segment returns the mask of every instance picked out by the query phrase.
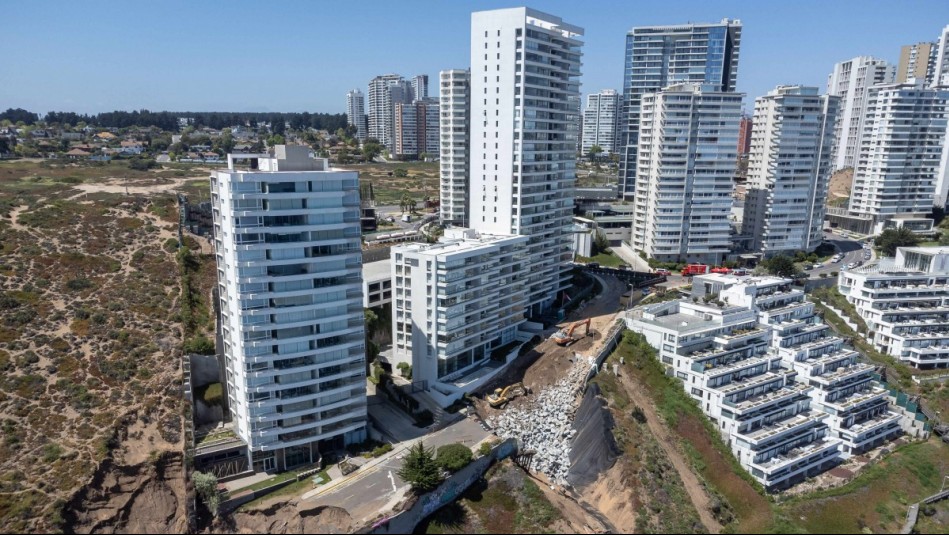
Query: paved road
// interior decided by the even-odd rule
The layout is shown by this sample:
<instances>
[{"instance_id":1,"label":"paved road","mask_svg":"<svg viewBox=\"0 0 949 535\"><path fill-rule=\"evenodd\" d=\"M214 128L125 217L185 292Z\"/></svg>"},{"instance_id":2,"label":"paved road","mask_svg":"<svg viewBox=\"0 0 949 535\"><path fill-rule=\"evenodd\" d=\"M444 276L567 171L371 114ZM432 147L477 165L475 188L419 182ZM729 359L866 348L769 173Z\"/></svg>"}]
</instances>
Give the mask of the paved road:
<instances>
[{"instance_id":1,"label":"paved road","mask_svg":"<svg viewBox=\"0 0 949 535\"><path fill-rule=\"evenodd\" d=\"M416 441L410 441L397 444L394 452L384 457L380 464L364 467L352 475L350 479L335 486L328 486L327 490L319 489L304 494L302 499L309 505L327 505L341 507L347 510L357 525L374 518L381 512L393 507L408 489L408 485L395 474L401 466L405 451ZM472 446L487 438L490 434L482 429L479 424L470 418L466 418L422 439L426 447L435 448L444 445L457 442Z\"/></svg>"},{"instance_id":2,"label":"paved road","mask_svg":"<svg viewBox=\"0 0 949 535\"><path fill-rule=\"evenodd\" d=\"M851 262L864 261L864 255L861 242L836 235L832 236L827 232L825 242L834 245L839 252L844 252L845 256L839 263L833 263L828 260L824 263L820 269L814 269L807 271L811 278L817 278L822 273L827 273L828 277L832 271L839 271Z\"/></svg>"}]
</instances>

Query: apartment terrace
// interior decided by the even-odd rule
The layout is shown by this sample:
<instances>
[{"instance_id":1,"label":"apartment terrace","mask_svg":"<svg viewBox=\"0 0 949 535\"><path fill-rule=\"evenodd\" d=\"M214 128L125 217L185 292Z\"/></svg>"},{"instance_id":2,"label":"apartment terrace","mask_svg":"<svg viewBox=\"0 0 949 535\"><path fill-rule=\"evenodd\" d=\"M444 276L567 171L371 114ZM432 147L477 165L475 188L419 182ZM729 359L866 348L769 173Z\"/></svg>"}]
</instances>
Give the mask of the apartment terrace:
<instances>
[{"instance_id":1,"label":"apartment terrace","mask_svg":"<svg viewBox=\"0 0 949 535\"><path fill-rule=\"evenodd\" d=\"M806 445L796 447L783 454L778 455L760 463L751 463L752 468L771 475L765 480L770 480L778 476L777 472L790 468L787 474L779 474L783 476L790 476L795 472L808 467L811 463L826 457L831 457L829 451L838 452L840 440L824 437Z\"/></svg>"},{"instance_id":2,"label":"apartment terrace","mask_svg":"<svg viewBox=\"0 0 949 535\"><path fill-rule=\"evenodd\" d=\"M764 386L777 381L781 380L786 377L785 381L791 380L798 372L790 370L774 370L749 378L744 378L730 383L718 389L717 390L724 396L728 396L742 391Z\"/></svg>"},{"instance_id":3,"label":"apartment terrace","mask_svg":"<svg viewBox=\"0 0 949 535\"><path fill-rule=\"evenodd\" d=\"M800 399L802 395L806 394L814 387L801 383L792 383L788 385L760 396L738 402L733 402L726 399L722 401L724 405L731 408L736 415L749 415L754 412L770 405L781 405L796 399ZM743 418L736 418L740 420Z\"/></svg>"},{"instance_id":4,"label":"apartment terrace","mask_svg":"<svg viewBox=\"0 0 949 535\"><path fill-rule=\"evenodd\" d=\"M779 438L796 430L800 430L805 428L810 429L813 424L821 423L828 416L818 411L811 410L785 419L775 424L766 426L749 433L742 434L742 438L755 446L762 446L769 443L774 442Z\"/></svg>"},{"instance_id":5,"label":"apartment terrace","mask_svg":"<svg viewBox=\"0 0 949 535\"><path fill-rule=\"evenodd\" d=\"M839 368L835 371L811 377L810 380L826 387L838 387L862 376L870 377L868 376L874 369L873 365L865 363L856 363L847 367Z\"/></svg>"},{"instance_id":6,"label":"apartment terrace","mask_svg":"<svg viewBox=\"0 0 949 535\"><path fill-rule=\"evenodd\" d=\"M871 386L869 389L857 391L845 397L832 401L822 401L824 405L833 409L836 411L836 415L840 415L848 412L865 404L880 400L884 400L887 395L887 391L879 386Z\"/></svg>"}]
</instances>

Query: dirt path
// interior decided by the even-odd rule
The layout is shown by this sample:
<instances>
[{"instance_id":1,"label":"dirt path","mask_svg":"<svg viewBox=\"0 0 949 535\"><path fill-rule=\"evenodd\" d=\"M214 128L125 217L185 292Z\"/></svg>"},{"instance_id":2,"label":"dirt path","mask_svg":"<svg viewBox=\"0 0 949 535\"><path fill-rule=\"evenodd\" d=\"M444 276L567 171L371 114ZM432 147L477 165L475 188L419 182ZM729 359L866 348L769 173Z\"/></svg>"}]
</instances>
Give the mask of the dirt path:
<instances>
[{"instance_id":1,"label":"dirt path","mask_svg":"<svg viewBox=\"0 0 949 535\"><path fill-rule=\"evenodd\" d=\"M26 205L21 205L14 208L10 211L10 220L12 228L15 230L29 231L29 229L23 225L18 222L19 215L24 211L30 208Z\"/></svg>"},{"instance_id":2,"label":"dirt path","mask_svg":"<svg viewBox=\"0 0 949 535\"><path fill-rule=\"evenodd\" d=\"M142 185L142 179L131 184L127 184L128 180L124 178L109 178L103 182L75 184L70 187L81 192L68 198L68 200L78 199L88 193L112 193L136 195L153 195L159 193L172 192L183 186L186 182L201 178L192 176L183 178L160 178L153 179L158 183L147 185Z\"/></svg>"},{"instance_id":3,"label":"dirt path","mask_svg":"<svg viewBox=\"0 0 949 535\"><path fill-rule=\"evenodd\" d=\"M677 471L691 500L697 511L703 524L710 533L719 533L722 528L721 524L715 519L711 512L713 502L705 490L701 482L692 470L691 466L677 447L677 439L673 438L665 424L656 411L652 401L644 395L642 387L635 382L629 374L624 372L620 374L619 379L631 401L644 411L647 425Z\"/></svg>"}]
</instances>

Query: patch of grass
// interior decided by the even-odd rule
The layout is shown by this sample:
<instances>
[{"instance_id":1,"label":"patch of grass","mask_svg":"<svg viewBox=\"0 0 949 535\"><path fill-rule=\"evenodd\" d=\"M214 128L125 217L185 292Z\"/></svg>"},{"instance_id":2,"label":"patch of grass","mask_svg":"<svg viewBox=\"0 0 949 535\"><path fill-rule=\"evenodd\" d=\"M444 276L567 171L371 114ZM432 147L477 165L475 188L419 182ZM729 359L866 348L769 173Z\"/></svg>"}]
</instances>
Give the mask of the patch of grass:
<instances>
[{"instance_id":1,"label":"patch of grass","mask_svg":"<svg viewBox=\"0 0 949 535\"><path fill-rule=\"evenodd\" d=\"M595 262L604 267L611 267L615 268L626 264L623 260L611 253L601 253L593 257L589 257L577 256L577 262L586 263Z\"/></svg>"}]
</instances>

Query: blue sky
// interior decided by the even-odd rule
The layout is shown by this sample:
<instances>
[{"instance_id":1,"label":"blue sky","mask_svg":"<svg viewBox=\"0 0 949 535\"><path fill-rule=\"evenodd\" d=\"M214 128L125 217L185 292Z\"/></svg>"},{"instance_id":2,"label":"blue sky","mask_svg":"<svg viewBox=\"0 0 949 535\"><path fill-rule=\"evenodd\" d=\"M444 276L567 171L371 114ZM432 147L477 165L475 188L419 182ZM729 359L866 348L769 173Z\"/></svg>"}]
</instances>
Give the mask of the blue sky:
<instances>
[{"instance_id":1,"label":"blue sky","mask_svg":"<svg viewBox=\"0 0 949 535\"><path fill-rule=\"evenodd\" d=\"M346 91L357 86L364 92L371 77L392 72L404 75L429 74L431 91L435 93L438 70L468 67L470 11L524 5L550 13L585 29L582 88L584 94L606 88L621 89L625 35L632 26L717 21L724 17L741 19L743 24L738 90L747 93L746 105L778 84L801 83L823 87L834 63L858 55L873 55L897 62L900 45L935 40L949 20L949 1L804 0L796 2L729 1L538 1L527 4L501 1L415 0L357 2L285 1L270 3L233 0L226 2L12 2L3 3L3 53L0 62L0 108L21 107L35 111L64 110L88 113L113 110L272 111L344 112Z\"/></svg>"}]
</instances>

